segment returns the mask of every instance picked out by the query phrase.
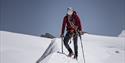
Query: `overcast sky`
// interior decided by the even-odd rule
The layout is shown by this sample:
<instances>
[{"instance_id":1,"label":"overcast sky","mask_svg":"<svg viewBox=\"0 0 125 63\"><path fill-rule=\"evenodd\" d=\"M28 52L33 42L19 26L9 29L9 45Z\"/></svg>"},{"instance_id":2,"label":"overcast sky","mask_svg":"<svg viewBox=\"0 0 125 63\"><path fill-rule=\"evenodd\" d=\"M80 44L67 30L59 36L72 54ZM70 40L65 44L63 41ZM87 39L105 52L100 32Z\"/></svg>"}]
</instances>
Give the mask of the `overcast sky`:
<instances>
[{"instance_id":1,"label":"overcast sky","mask_svg":"<svg viewBox=\"0 0 125 63\"><path fill-rule=\"evenodd\" d=\"M86 32L94 34L106 35L113 36L117 36L124 28L125 30L125 0L0 0L0 30L4 30L9 31L21 33L34 35L39 36L47 32L52 34L57 37L59 37L61 31L61 27L63 19L63 18L66 14L66 11L67 7L73 7L77 12L80 18L82 25L82 26Z\"/></svg>"}]
</instances>

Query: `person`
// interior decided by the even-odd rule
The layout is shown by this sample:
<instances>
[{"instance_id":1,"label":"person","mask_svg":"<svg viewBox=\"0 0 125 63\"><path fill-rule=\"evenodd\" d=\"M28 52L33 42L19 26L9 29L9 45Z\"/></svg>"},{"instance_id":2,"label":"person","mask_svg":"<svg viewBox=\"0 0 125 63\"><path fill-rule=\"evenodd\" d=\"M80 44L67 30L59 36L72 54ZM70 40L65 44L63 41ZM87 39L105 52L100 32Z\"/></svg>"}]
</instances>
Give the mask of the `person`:
<instances>
[{"instance_id":1,"label":"person","mask_svg":"<svg viewBox=\"0 0 125 63\"><path fill-rule=\"evenodd\" d=\"M64 37L64 43L65 46L69 53L68 56L70 57L74 55L74 59L77 59L78 55L78 47L77 43L78 33L77 32L79 32L81 34L83 34L81 25L80 20L76 12L77 11L73 11L75 10L71 7L67 8L67 13L63 20L62 29L60 37ZM74 48L74 53L76 54L73 54L73 52L68 43L69 41L73 36ZM66 30L67 32L65 36L64 36L65 26L67 29Z\"/></svg>"}]
</instances>

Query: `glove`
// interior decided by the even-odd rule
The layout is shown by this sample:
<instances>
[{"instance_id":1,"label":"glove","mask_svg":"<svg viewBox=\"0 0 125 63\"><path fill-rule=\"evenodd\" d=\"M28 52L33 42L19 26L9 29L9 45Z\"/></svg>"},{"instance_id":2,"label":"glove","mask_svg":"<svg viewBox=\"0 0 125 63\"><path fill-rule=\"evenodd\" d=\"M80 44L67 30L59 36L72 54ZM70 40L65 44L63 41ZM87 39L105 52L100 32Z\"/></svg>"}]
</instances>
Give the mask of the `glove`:
<instances>
[{"instance_id":1,"label":"glove","mask_svg":"<svg viewBox=\"0 0 125 63\"><path fill-rule=\"evenodd\" d=\"M85 33L83 31L79 31L80 35L83 35Z\"/></svg>"},{"instance_id":2,"label":"glove","mask_svg":"<svg viewBox=\"0 0 125 63\"><path fill-rule=\"evenodd\" d=\"M61 33L60 37L64 37L63 33L62 35Z\"/></svg>"}]
</instances>

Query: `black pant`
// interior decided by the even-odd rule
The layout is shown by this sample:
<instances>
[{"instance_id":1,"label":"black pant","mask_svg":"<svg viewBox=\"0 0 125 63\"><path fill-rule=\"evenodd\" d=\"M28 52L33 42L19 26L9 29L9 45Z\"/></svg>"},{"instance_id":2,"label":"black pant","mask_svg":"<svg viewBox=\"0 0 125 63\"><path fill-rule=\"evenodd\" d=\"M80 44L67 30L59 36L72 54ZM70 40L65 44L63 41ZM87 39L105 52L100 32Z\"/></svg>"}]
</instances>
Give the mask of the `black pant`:
<instances>
[{"instance_id":1,"label":"black pant","mask_svg":"<svg viewBox=\"0 0 125 63\"><path fill-rule=\"evenodd\" d=\"M73 52L68 43L69 42L69 38L70 40L72 36L73 37L74 47L75 55L77 58L78 54L78 50L77 39L77 35L78 34L74 33L67 32L64 38L64 44L65 46L69 52L69 53L73 53Z\"/></svg>"}]
</instances>

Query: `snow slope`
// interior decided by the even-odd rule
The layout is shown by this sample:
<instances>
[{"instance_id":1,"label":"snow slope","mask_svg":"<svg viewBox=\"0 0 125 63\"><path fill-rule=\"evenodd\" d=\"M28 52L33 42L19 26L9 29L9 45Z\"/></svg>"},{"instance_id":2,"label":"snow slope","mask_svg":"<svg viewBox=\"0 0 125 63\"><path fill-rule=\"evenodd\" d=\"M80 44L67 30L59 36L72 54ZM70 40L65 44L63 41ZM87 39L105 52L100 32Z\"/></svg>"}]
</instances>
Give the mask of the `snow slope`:
<instances>
[{"instance_id":1,"label":"snow slope","mask_svg":"<svg viewBox=\"0 0 125 63\"><path fill-rule=\"evenodd\" d=\"M85 57L86 63L124 63L125 61L125 38L115 37L102 36L89 34L86 34L83 36L82 37L83 42L82 40L84 47ZM45 58L44 61L39 62L41 63L76 63L78 62L74 60L65 56L66 55L60 54L55 52L55 53L50 54L50 56L48 56L48 58ZM83 63L84 62L83 60L81 46L80 40L78 40L79 55L78 60L79 63ZM62 45L58 42L61 42L59 38L55 39L56 44L59 46L56 46L60 48L58 49L62 49L61 48L60 46ZM68 53L66 49L65 48L64 51L67 55ZM73 42L70 46L72 47L73 50ZM62 50L58 50L60 51ZM49 61L48 59L49 58Z\"/></svg>"},{"instance_id":2,"label":"snow slope","mask_svg":"<svg viewBox=\"0 0 125 63\"><path fill-rule=\"evenodd\" d=\"M57 53L57 51L61 51L61 42L60 38L49 39L47 38L39 37L28 35L21 34L17 33L2 31L0 31L0 63L35 63L37 60L40 63L77 63L77 61L70 58L62 54ZM125 63L125 38L117 37L102 36L89 34L85 34L82 36L82 40L84 49L86 63ZM79 63L83 63L83 60L80 40L78 38L78 61ZM64 51L67 55L68 53L68 51L67 51L64 46ZM72 48L73 50L73 41L70 45Z\"/></svg>"},{"instance_id":3,"label":"snow slope","mask_svg":"<svg viewBox=\"0 0 125 63\"><path fill-rule=\"evenodd\" d=\"M10 32L0 31L0 63L35 63L36 61L40 56L41 55L42 55L51 42L52 39L43 38L39 37L31 36L32 35L27 35L15 33Z\"/></svg>"}]
</instances>

